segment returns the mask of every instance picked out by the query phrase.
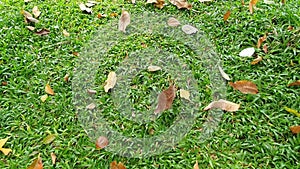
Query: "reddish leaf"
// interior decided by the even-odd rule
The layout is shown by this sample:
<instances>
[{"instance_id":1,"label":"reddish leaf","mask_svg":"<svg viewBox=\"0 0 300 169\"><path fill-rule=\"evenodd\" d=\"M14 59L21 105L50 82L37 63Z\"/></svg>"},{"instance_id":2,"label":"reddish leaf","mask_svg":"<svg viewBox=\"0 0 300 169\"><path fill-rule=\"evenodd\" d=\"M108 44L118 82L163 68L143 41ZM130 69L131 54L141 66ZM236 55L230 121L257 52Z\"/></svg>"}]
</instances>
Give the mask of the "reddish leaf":
<instances>
[{"instance_id":1,"label":"reddish leaf","mask_svg":"<svg viewBox=\"0 0 300 169\"><path fill-rule=\"evenodd\" d=\"M106 147L109 143L109 139L108 141L107 137L103 136L102 136L98 137L98 139L96 141L96 148L98 149L102 149Z\"/></svg>"},{"instance_id":2,"label":"reddish leaf","mask_svg":"<svg viewBox=\"0 0 300 169\"><path fill-rule=\"evenodd\" d=\"M288 83L289 88L291 86L300 86L300 80L298 80L289 84Z\"/></svg>"},{"instance_id":3,"label":"reddish leaf","mask_svg":"<svg viewBox=\"0 0 300 169\"><path fill-rule=\"evenodd\" d=\"M34 33L41 36L44 35L48 35L50 32L50 30L43 28L45 29L38 30L40 31L38 31Z\"/></svg>"},{"instance_id":4,"label":"reddish leaf","mask_svg":"<svg viewBox=\"0 0 300 169\"><path fill-rule=\"evenodd\" d=\"M230 16L231 12L229 9L224 15L223 17L224 21L227 21Z\"/></svg>"},{"instance_id":5,"label":"reddish leaf","mask_svg":"<svg viewBox=\"0 0 300 169\"><path fill-rule=\"evenodd\" d=\"M297 134L300 133L300 126L291 126L290 129L293 134Z\"/></svg>"},{"instance_id":6,"label":"reddish leaf","mask_svg":"<svg viewBox=\"0 0 300 169\"><path fill-rule=\"evenodd\" d=\"M7 86L8 84L8 82L4 81L2 82L2 86Z\"/></svg>"},{"instance_id":7,"label":"reddish leaf","mask_svg":"<svg viewBox=\"0 0 300 169\"><path fill-rule=\"evenodd\" d=\"M236 89L245 94L257 94L258 92L258 90L256 84L255 84L252 82L245 80L240 80L242 81L233 82L235 83L229 82L229 85L233 87L235 89Z\"/></svg>"},{"instance_id":8,"label":"reddish leaf","mask_svg":"<svg viewBox=\"0 0 300 169\"><path fill-rule=\"evenodd\" d=\"M176 89L174 85L170 85L169 88L161 92L163 93L159 94L158 99L158 104L154 112L155 116L156 115L160 113L163 112L163 111L171 108L173 101L176 95L175 96Z\"/></svg>"}]
</instances>

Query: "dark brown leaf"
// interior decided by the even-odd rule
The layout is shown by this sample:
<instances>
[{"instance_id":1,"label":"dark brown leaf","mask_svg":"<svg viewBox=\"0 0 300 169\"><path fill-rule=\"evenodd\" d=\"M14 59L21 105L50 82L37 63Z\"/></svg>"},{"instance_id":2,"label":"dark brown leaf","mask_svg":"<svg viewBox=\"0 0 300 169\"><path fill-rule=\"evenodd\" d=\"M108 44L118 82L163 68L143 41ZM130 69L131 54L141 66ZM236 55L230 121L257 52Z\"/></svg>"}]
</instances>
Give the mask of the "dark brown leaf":
<instances>
[{"instance_id":1,"label":"dark brown leaf","mask_svg":"<svg viewBox=\"0 0 300 169\"><path fill-rule=\"evenodd\" d=\"M165 110L170 109L172 106L173 101L176 95L175 96L176 90L176 89L174 85L170 85L169 88L161 92L163 93L159 94L158 99L158 104L154 112L155 116L156 115L164 111Z\"/></svg>"},{"instance_id":2,"label":"dark brown leaf","mask_svg":"<svg viewBox=\"0 0 300 169\"><path fill-rule=\"evenodd\" d=\"M238 81L233 83L234 82L229 82L229 85L233 87L235 89L236 89L245 94L257 94L258 92L258 90L256 84L253 83L253 82L245 80L240 80L242 81Z\"/></svg>"},{"instance_id":3,"label":"dark brown leaf","mask_svg":"<svg viewBox=\"0 0 300 169\"><path fill-rule=\"evenodd\" d=\"M300 80L298 80L289 84L288 83L288 87L293 86L300 86Z\"/></svg>"}]
</instances>

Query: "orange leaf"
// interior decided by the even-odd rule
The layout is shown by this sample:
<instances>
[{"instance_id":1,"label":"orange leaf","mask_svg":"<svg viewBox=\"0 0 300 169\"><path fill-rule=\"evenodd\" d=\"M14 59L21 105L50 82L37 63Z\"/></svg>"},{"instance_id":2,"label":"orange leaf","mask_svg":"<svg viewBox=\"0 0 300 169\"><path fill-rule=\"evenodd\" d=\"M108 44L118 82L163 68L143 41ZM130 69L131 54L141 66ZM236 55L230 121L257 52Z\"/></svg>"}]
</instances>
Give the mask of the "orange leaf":
<instances>
[{"instance_id":1,"label":"orange leaf","mask_svg":"<svg viewBox=\"0 0 300 169\"><path fill-rule=\"evenodd\" d=\"M118 164L116 161L114 161L110 163L110 169L126 169L126 168L123 163L119 162Z\"/></svg>"},{"instance_id":2,"label":"orange leaf","mask_svg":"<svg viewBox=\"0 0 300 169\"><path fill-rule=\"evenodd\" d=\"M245 80L240 80L242 81L233 82L235 83L229 82L229 85L233 87L235 89L236 89L245 94L257 94L258 92L258 90L256 84L255 84L252 82Z\"/></svg>"},{"instance_id":3,"label":"orange leaf","mask_svg":"<svg viewBox=\"0 0 300 169\"><path fill-rule=\"evenodd\" d=\"M251 65L254 65L261 61L262 61L262 57L260 56L259 56L251 62Z\"/></svg>"},{"instance_id":4,"label":"orange leaf","mask_svg":"<svg viewBox=\"0 0 300 169\"><path fill-rule=\"evenodd\" d=\"M169 88L161 92L158 97L158 104L154 112L155 116L156 115L164 111L165 110L170 109L172 105L174 99L176 95L175 96L176 89L174 85L170 85Z\"/></svg>"},{"instance_id":5,"label":"orange leaf","mask_svg":"<svg viewBox=\"0 0 300 169\"><path fill-rule=\"evenodd\" d=\"M56 161L56 155L52 152L51 151L51 156L52 164L55 165Z\"/></svg>"},{"instance_id":6,"label":"orange leaf","mask_svg":"<svg viewBox=\"0 0 300 169\"><path fill-rule=\"evenodd\" d=\"M253 5L250 0L249 4L249 8L250 14L253 14Z\"/></svg>"},{"instance_id":7,"label":"orange leaf","mask_svg":"<svg viewBox=\"0 0 300 169\"><path fill-rule=\"evenodd\" d=\"M196 163L194 165L193 169L199 169L198 162L196 159Z\"/></svg>"},{"instance_id":8,"label":"orange leaf","mask_svg":"<svg viewBox=\"0 0 300 169\"><path fill-rule=\"evenodd\" d=\"M231 12L229 9L224 15L223 17L224 21L227 21L230 16Z\"/></svg>"},{"instance_id":9,"label":"orange leaf","mask_svg":"<svg viewBox=\"0 0 300 169\"><path fill-rule=\"evenodd\" d=\"M300 133L300 126L291 126L290 129L293 134L297 134Z\"/></svg>"},{"instance_id":10,"label":"orange leaf","mask_svg":"<svg viewBox=\"0 0 300 169\"><path fill-rule=\"evenodd\" d=\"M265 45L264 43L263 48L264 53L268 53L268 47L266 43Z\"/></svg>"},{"instance_id":11,"label":"orange leaf","mask_svg":"<svg viewBox=\"0 0 300 169\"><path fill-rule=\"evenodd\" d=\"M55 95L54 91L53 90L48 83L45 87L45 91L46 93L51 95Z\"/></svg>"},{"instance_id":12,"label":"orange leaf","mask_svg":"<svg viewBox=\"0 0 300 169\"><path fill-rule=\"evenodd\" d=\"M102 136L98 137L98 139L96 141L96 148L98 149L102 149L106 147L109 143L109 139L108 141L107 137L103 136Z\"/></svg>"},{"instance_id":13,"label":"orange leaf","mask_svg":"<svg viewBox=\"0 0 300 169\"><path fill-rule=\"evenodd\" d=\"M259 0L251 0L251 3L254 5L256 5L258 1Z\"/></svg>"},{"instance_id":14,"label":"orange leaf","mask_svg":"<svg viewBox=\"0 0 300 169\"><path fill-rule=\"evenodd\" d=\"M205 111L210 109L217 108L230 112L233 112L238 110L240 106L240 105L226 100L220 99L221 100L211 102L209 105L204 108Z\"/></svg>"},{"instance_id":15,"label":"orange leaf","mask_svg":"<svg viewBox=\"0 0 300 169\"><path fill-rule=\"evenodd\" d=\"M35 159L31 164L31 165L26 168L28 169L43 169L43 165L42 160L40 156L37 156L39 157Z\"/></svg>"},{"instance_id":16,"label":"orange leaf","mask_svg":"<svg viewBox=\"0 0 300 169\"><path fill-rule=\"evenodd\" d=\"M264 37L260 37L258 40L257 44L257 48L261 48L260 47L263 41L264 42L266 39L266 34Z\"/></svg>"},{"instance_id":17,"label":"orange leaf","mask_svg":"<svg viewBox=\"0 0 300 169\"><path fill-rule=\"evenodd\" d=\"M288 87L293 86L300 86L300 80L298 80L289 84L288 83Z\"/></svg>"}]
</instances>

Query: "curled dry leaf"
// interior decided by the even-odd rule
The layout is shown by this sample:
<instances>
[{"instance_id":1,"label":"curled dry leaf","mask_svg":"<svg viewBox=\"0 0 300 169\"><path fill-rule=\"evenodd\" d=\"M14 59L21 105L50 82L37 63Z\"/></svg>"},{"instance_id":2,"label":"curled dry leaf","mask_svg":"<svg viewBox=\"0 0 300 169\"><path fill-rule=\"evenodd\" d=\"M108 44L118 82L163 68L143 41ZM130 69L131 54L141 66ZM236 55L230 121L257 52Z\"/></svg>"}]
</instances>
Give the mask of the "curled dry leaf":
<instances>
[{"instance_id":1,"label":"curled dry leaf","mask_svg":"<svg viewBox=\"0 0 300 169\"><path fill-rule=\"evenodd\" d=\"M49 144L55 140L56 136L55 134L50 134L44 138L42 142L44 143L42 144Z\"/></svg>"},{"instance_id":2,"label":"curled dry leaf","mask_svg":"<svg viewBox=\"0 0 300 169\"><path fill-rule=\"evenodd\" d=\"M258 0L250 0L249 4L249 8L250 14L253 14L253 9L256 4L257 4Z\"/></svg>"},{"instance_id":3,"label":"curled dry leaf","mask_svg":"<svg viewBox=\"0 0 300 169\"><path fill-rule=\"evenodd\" d=\"M45 92L48 94L52 95L56 95L55 94L53 90L50 86L49 84L46 84L45 88Z\"/></svg>"},{"instance_id":4,"label":"curled dry leaf","mask_svg":"<svg viewBox=\"0 0 300 169\"><path fill-rule=\"evenodd\" d=\"M176 90L176 89L174 85L170 85L169 88L161 92L158 97L158 104L154 112L155 116L156 115L164 111L165 110L170 109L172 105L174 99L176 95L175 96Z\"/></svg>"},{"instance_id":5,"label":"curled dry leaf","mask_svg":"<svg viewBox=\"0 0 300 169\"><path fill-rule=\"evenodd\" d=\"M108 16L105 14L98 13L97 16L97 18L101 19L99 18L104 18Z\"/></svg>"},{"instance_id":6,"label":"curled dry leaf","mask_svg":"<svg viewBox=\"0 0 300 169\"><path fill-rule=\"evenodd\" d=\"M30 26L26 26L27 29L31 31L33 31L35 28L36 27Z\"/></svg>"},{"instance_id":7,"label":"curled dry leaf","mask_svg":"<svg viewBox=\"0 0 300 169\"><path fill-rule=\"evenodd\" d=\"M190 95L189 91L182 89L180 89L180 97L190 101Z\"/></svg>"},{"instance_id":8,"label":"curled dry leaf","mask_svg":"<svg viewBox=\"0 0 300 169\"><path fill-rule=\"evenodd\" d=\"M85 107L89 110L92 110L97 106L93 103L90 104Z\"/></svg>"},{"instance_id":9,"label":"curled dry leaf","mask_svg":"<svg viewBox=\"0 0 300 169\"><path fill-rule=\"evenodd\" d=\"M297 134L300 133L300 126L291 126L290 129L293 134Z\"/></svg>"},{"instance_id":10,"label":"curled dry leaf","mask_svg":"<svg viewBox=\"0 0 300 169\"><path fill-rule=\"evenodd\" d=\"M152 66L152 65L148 67L148 71L150 72L154 72L162 69L161 67L157 66Z\"/></svg>"},{"instance_id":11,"label":"curled dry leaf","mask_svg":"<svg viewBox=\"0 0 300 169\"><path fill-rule=\"evenodd\" d=\"M108 138L104 136L102 136L98 137L98 139L96 141L96 148L98 149L102 149L106 147L109 143L109 142Z\"/></svg>"},{"instance_id":12,"label":"curled dry leaf","mask_svg":"<svg viewBox=\"0 0 300 169\"><path fill-rule=\"evenodd\" d=\"M198 163L197 159L196 162L193 167L193 169L199 169Z\"/></svg>"},{"instance_id":13,"label":"curled dry leaf","mask_svg":"<svg viewBox=\"0 0 300 169\"><path fill-rule=\"evenodd\" d=\"M110 169L126 169L126 168L122 162L116 163L118 162L114 161L110 163Z\"/></svg>"},{"instance_id":14,"label":"curled dry leaf","mask_svg":"<svg viewBox=\"0 0 300 169\"><path fill-rule=\"evenodd\" d=\"M43 166L42 159L39 155L31 164L31 165L26 168L28 169L43 169Z\"/></svg>"},{"instance_id":15,"label":"curled dry leaf","mask_svg":"<svg viewBox=\"0 0 300 169\"><path fill-rule=\"evenodd\" d=\"M265 45L264 43L263 48L264 53L268 53L268 47L266 43Z\"/></svg>"},{"instance_id":16,"label":"curled dry leaf","mask_svg":"<svg viewBox=\"0 0 300 169\"><path fill-rule=\"evenodd\" d=\"M293 114L299 117L300 117L300 114L297 110L286 107L283 108L288 112Z\"/></svg>"},{"instance_id":17,"label":"curled dry leaf","mask_svg":"<svg viewBox=\"0 0 300 169\"><path fill-rule=\"evenodd\" d=\"M108 77L106 81L106 85L104 87L105 92L106 92L110 91L108 90L111 89L115 86L117 79L116 73L114 72L110 72L108 75Z\"/></svg>"},{"instance_id":18,"label":"curled dry leaf","mask_svg":"<svg viewBox=\"0 0 300 169\"><path fill-rule=\"evenodd\" d=\"M48 35L50 32L50 30L43 28L45 29L38 30L40 31L38 31L34 33L41 36L44 35Z\"/></svg>"},{"instance_id":19,"label":"curled dry leaf","mask_svg":"<svg viewBox=\"0 0 300 169\"><path fill-rule=\"evenodd\" d=\"M41 101L44 102L45 102L48 97L48 95L46 94L41 96Z\"/></svg>"},{"instance_id":20,"label":"curled dry leaf","mask_svg":"<svg viewBox=\"0 0 300 169\"><path fill-rule=\"evenodd\" d=\"M234 82L229 82L229 85L233 87L235 89L236 89L245 94L257 94L258 92L258 90L256 84L253 83L253 82L245 80L240 80L242 81L237 81L233 83Z\"/></svg>"},{"instance_id":21,"label":"curled dry leaf","mask_svg":"<svg viewBox=\"0 0 300 169\"><path fill-rule=\"evenodd\" d=\"M214 101L208 105L208 106L204 108L205 111L210 109L217 108L221 109L225 111L232 112L237 111L239 109L240 105L226 100L221 99L217 101Z\"/></svg>"},{"instance_id":22,"label":"curled dry leaf","mask_svg":"<svg viewBox=\"0 0 300 169\"><path fill-rule=\"evenodd\" d=\"M199 30L198 29L190 25L183 25L182 30L183 32L190 35L190 34L194 34L195 33Z\"/></svg>"},{"instance_id":23,"label":"curled dry leaf","mask_svg":"<svg viewBox=\"0 0 300 169\"><path fill-rule=\"evenodd\" d=\"M239 53L239 56L244 57L249 57L253 55L255 51L256 50L252 47L244 49Z\"/></svg>"},{"instance_id":24,"label":"curled dry leaf","mask_svg":"<svg viewBox=\"0 0 300 169\"><path fill-rule=\"evenodd\" d=\"M64 28L63 32L63 35L67 37L70 36L70 32L69 34Z\"/></svg>"},{"instance_id":25,"label":"curled dry leaf","mask_svg":"<svg viewBox=\"0 0 300 169\"><path fill-rule=\"evenodd\" d=\"M3 139L0 139L0 151L4 153L4 155L8 155L12 150L8 148L3 148L3 147L7 141L9 139L7 138Z\"/></svg>"},{"instance_id":26,"label":"curled dry leaf","mask_svg":"<svg viewBox=\"0 0 300 169\"><path fill-rule=\"evenodd\" d=\"M186 0L169 0L170 3L176 6L177 6L178 9L182 9L183 8L187 9L191 9L192 7L191 3L190 5Z\"/></svg>"},{"instance_id":27,"label":"curled dry leaf","mask_svg":"<svg viewBox=\"0 0 300 169\"><path fill-rule=\"evenodd\" d=\"M264 36L259 38L257 44L257 48L260 48L261 44L265 41L266 41L267 37L266 33Z\"/></svg>"},{"instance_id":28,"label":"curled dry leaf","mask_svg":"<svg viewBox=\"0 0 300 169\"><path fill-rule=\"evenodd\" d=\"M228 74L225 73L221 66L218 66L218 68L223 78L227 80L230 80L230 76L229 78Z\"/></svg>"},{"instance_id":29,"label":"curled dry leaf","mask_svg":"<svg viewBox=\"0 0 300 169\"><path fill-rule=\"evenodd\" d=\"M298 80L289 84L288 83L288 87L293 86L300 86L300 80Z\"/></svg>"},{"instance_id":30,"label":"curled dry leaf","mask_svg":"<svg viewBox=\"0 0 300 169\"><path fill-rule=\"evenodd\" d=\"M180 22L176 19L174 17L170 17L167 22L168 26L175 27L180 25Z\"/></svg>"},{"instance_id":31,"label":"curled dry leaf","mask_svg":"<svg viewBox=\"0 0 300 169\"><path fill-rule=\"evenodd\" d=\"M35 18L38 18L39 17L41 13L38 8L37 6L34 6L32 10L32 12Z\"/></svg>"},{"instance_id":32,"label":"curled dry leaf","mask_svg":"<svg viewBox=\"0 0 300 169\"><path fill-rule=\"evenodd\" d=\"M260 56L259 56L251 62L251 65L254 65L260 62L260 60L261 62L263 58Z\"/></svg>"},{"instance_id":33,"label":"curled dry leaf","mask_svg":"<svg viewBox=\"0 0 300 169\"><path fill-rule=\"evenodd\" d=\"M55 153L51 152L50 157L51 155L52 164L55 165L56 163L56 157Z\"/></svg>"},{"instance_id":34,"label":"curled dry leaf","mask_svg":"<svg viewBox=\"0 0 300 169\"><path fill-rule=\"evenodd\" d=\"M224 15L223 18L224 21L227 21L230 16L231 12L229 9Z\"/></svg>"},{"instance_id":35,"label":"curled dry leaf","mask_svg":"<svg viewBox=\"0 0 300 169\"><path fill-rule=\"evenodd\" d=\"M130 23L130 15L127 11L123 10L121 16L119 20L119 30L125 33L126 32L126 28Z\"/></svg>"}]
</instances>

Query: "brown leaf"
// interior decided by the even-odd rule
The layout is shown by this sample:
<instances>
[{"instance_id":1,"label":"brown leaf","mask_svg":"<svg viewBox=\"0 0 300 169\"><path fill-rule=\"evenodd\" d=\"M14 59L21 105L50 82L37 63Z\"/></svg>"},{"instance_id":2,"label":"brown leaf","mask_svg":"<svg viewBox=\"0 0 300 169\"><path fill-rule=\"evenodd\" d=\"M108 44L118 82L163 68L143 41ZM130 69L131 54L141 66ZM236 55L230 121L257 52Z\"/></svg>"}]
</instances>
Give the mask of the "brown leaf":
<instances>
[{"instance_id":1,"label":"brown leaf","mask_svg":"<svg viewBox=\"0 0 300 169\"><path fill-rule=\"evenodd\" d=\"M176 6L177 6L178 9L182 9L183 8L187 9L191 9L192 7L191 3L190 5L186 0L169 0L170 3Z\"/></svg>"},{"instance_id":2,"label":"brown leaf","mask_svg":"<svg viewBox=\"0 0 300 169\"><path fill-rule=\"evenodd\" d=\"M229 9L224 15L223 17L224 21L227 21L230 16L231 12Z\"/></svg>"},{"instance_id":3,"label":"brown leaf","mask_svg":"<svg viewBox=\"0 0 300 169\"><path fill-rule=\"evenodd\" d=\"M254 65L260 62L261 60L262 62L262 58L263 57L259 56L251 62L251 65Z\"/></svg>"},{"instance_id":4,"label":"brown leaf","mask_svg":"<svg viewBox=\"0 0 300 169\"><path fill-rule=\"evenodd\" d=\"M253 14L253 5L250 0L249 4L249 8L250 14Z\"/></svg>"},{"instance_id":5,"label":"brown leaf","mask_svg":"<svg viewBox=\"0 0 300 169\"><path fill-rule=\"evenodd\" d=\"M48 94L52 95L56 95L55 94L53 90L50 86L49 84L46 84L45 88L45 92Z\"/></svg>"},{"instance_id":6,"label":"brown leaf","mask_svg":"<svg viewBox=\"0 0 300 169\"><path fill-rule=\"evenodd\" d=\"M259 38L257 44L257 48L260 48L261 44L265 41L266 41L267 37L266 33L264 36Z\"/></svg>"},{"instance_id":7,"label":"brown leaf","mask_svg":"<svg viewBox=\"0 0 300 169\"><path fill-rule=\"evenodd\" d=\"M256 84L253 83L253 82L245 80L240 80L242 81L233 82L235 83L229 82L229 85L233 87L235 89L236 89L245 94L257 94L258 92L258 90Z\"/></svg>"},{"instance_id":8,"label":"brown leaf","mask_svg":"<svg viewBox=\"0 0 300 169\"><path fill-rule=\"evenodd\" d=\"M127 31L125 31L127 26L130 24L130 15L127 11L123 10L121 16L119 20L119 30L125 33Z\"/></svg>"},{"instance_id":9,"label":"brown leaf","mask_svg":"<svg viewBox=\"0 0 300 169\"><path fill-rule=\"evenodd\" d=\"M96 148L98 149L102 149L106 147L109 143L109 139L108 141L107 137L103 136L102 136L98 137L98 139L96 141Z\"/></svg>"},{"instance_id":10,"label":"brown leaf","mask_svg":"<svg viewBox=\"0 0 300 169\"><path fill-rule=\"evenodd\" d=\"M63 32L63 35L67 37L70 36L70 32L69 34L64 28Z\"/></svg>"},{"instance_id":11,"label":"brown leaf","mask_svg":"<svg viewBox=\"0 0 300 169\"><path fill-rule=\"evenodd\" d=\"M32 10L32 12L36 19L37 18L39 17L41 13L38 8L37 6L34 6Z\"/></svg>"},{"instance_id":12,"label":"brown leaf","mask_svg":"<svg viewBox=\"0 0 300 169\"><path fill-rule=\"evenodd\" d=\"M25 17L25 22L28 23L32 22L33 23L37 23L40 21L32 17Z\"/></svg>"},{"instance_id":13,"label":"brown leaf","mask_svg":"<svg viewBox=\"0 0 300 169\"><path fill-rule=\"evenodd\" d=\"M69 74L67 73L64 77L64 81L67 82L69 82Z\"/></svg>"},{"instance_id":14,"label":"brown leaf","mask_svg":"<svg viewBox=\"0 0 300 169\"><path fill-rule=\"evenodd\" d=\"M241 0L241 3L243 7L245 4L244 0Z\"/></svg>"},{"instance_id":15,"label":"brown leaf","mask_svg":"<svg viewBox=\"0 0 300 169\"><path fill-rule=\"evenodd\" d=\"M300 86L300 80L298 80L289 84L288 83L288 87L293 86Z\"/></svg>"},{"instance_id":16,"label":"brown leaf","mask_svg":"<svg viewBox=\"0 0 300 169\"><path fill-rule=\"evenodd\" d=\"M162 9L164 7L165 1L163 0L157 0L157 2L153 5L156 7Z\"/></svg>"},{"instance_id":17,"label":"brown leaf","mask_svg":"<svg viewBox=\"0 0 300 169\"><path fill-rule=\"evenodd\" d=\"M104 18L108 16L105 14L98 13L97 16L97 18L101 19L99 18Z\"/></svg>"},{"instance_id":18,"label":"brown leaf","mask_svg":"<svg viewBox=\"0 0 300 169\"><path fill-rule=\"evenodd\" d=\"M208 106L204 108L205 111L210 109L217 108L230 112L233 112L238 110L240 106L240 105L226 100L220 99L221 100L211 102Z\"/></svg>"},{"instance_id":19,"label":"brown leaf","mask_svg":"<svg viewBox=\"0 0 300 169\"><path fill-rule=\"evenodd\" d=\"M44 138L42 142L44 143L42 144L49 144L55 140L56 136L55 134L50 134Z\"/></svg>"},{"instance_id":20,"label":"brown leaf","mask_svg":"<svg viewBox=\"0 0 300 169\"><path fill-rule=\"evenodd\" d=\"M114 17L118 16L118 14L114 12L112 13L110 13L111 18L112 17Z\"/></svg>"},{"instance_id":21,"label":"brown leaf","mask_svg":"<svg viewBox=\"0 0 300 169\"><path fill-rule=\"evenodd\" d=\"M28 169L43 169L43 165L42 160L40 156L37 156L39 157L35 159L31 164L31 165L26 168Z\"/></svg>"},{"instance_id":22,"label":"brown leaf","mask_svg":"<svg viewBox=\"0 0 300 169\"><path fill-rule=\"evenodd\" d=\"M27 29L31 31L33 31L35 28L36 27L30 26L26 26Z\"/></svg>"},{"instance_id":23,"label":"brown leaf","mask_svg":"<svg viewBox=\"0 0 300 169\"><path fill-rule=\"evenodd\" d=\"M175 27L180 25L180 22L176 19L172 17L170 17L167 22L168 25L172 27Z\"/></svg>"},{"instance_id":24,"label":"brown leaf","mask_svg":"<svg viewBox=\"0 0 300 169\"><path fill-rule=\"evenodd\" d=\"M268 47L266 43L265 45L264 43L263 48L264 53L268 53Z\"/></svg>"},{"instance_id":25,"label":"brown leaf","mask_svg":"<svg viewBox=\"0 0 300 169\"><path fill-rule=\"evenodd\" d=\"M56 163L56 156L52 151L50 155L51 156L52 164L55 165Z\"/></svg>"},{"instance_id":26,"label":"brown leaf","mask_svg":"<svg viewBox=\"0 0 300 169\"><path fill-rule=\"evenodd\" d=\"M43 28L45 29L38 30L40 31L38 31L34 33L41 36L44 35L48 35L50 32L50 30Z\"/></svg>"},{"instance_id":27,"label":"brown leaf","mask_svg":"<svg viewBox=\"0 0 300 169\"><path fill-rule=\"evenodd\" d=\"M7 86L8 84L8 82L4 81L2 82L2 86Z\"/></svg>"},{"instance_id":28,"label":"brown leaf","mask_svg":"<svg viewBox=\"0 0 300 169\"><path fill-rule=\"evenodd\" d=\"M300 133L300 126L291 126L290 129L293 134L297 134Z\"/></svg>"},{"instance_id":29,"label":"brown leaf","mask_svg":"<svg viewBox=\"0 0 300 169\"><path fill-rule=\"evenodd\" d=\"M196 162L193 167L193 169L199 169L198 163L197 159Z\"/></svg>"},{"instance_id":30,"label":"brown leaf","mask_svg":"<svg viewBox=\"0 0 300 169\"><path fill-rule=\"evenodd\" d=\"M169 88L161 92L161 94L159 94L158 99L158 104L154 112L155 116L156 115L164 111L165 110L170 109L172 105L174 99L176 95L175 96L176 89L174 85L170 85Z\"/></svg>"},{"instance_id":31,"label":"brown leaf","mask_svg":"<svg viewBox=\"0 0 300 169\"><path fill-rule=\"evenodd\" d=\"M106 81L106 85L104 86L105 92L106 92L110 91L108 90L111 89L115 86L117 79L116 73L112 71L112 73L111 71L108 75L108 77Z\"/></svg>"},{"instance_id":32,"label":"brown leaf","mask_svg":"<svg viewBox=\"0 0 300 169\"><path fill-rule=\"evenodd\" d=\"M182 27L182 31L185 33L191 35L189 34L193 34L197 32L198 30L198 29L190 25L183 25Z\"/></svg>"},{"instance_id":33,"label":"brown leaf","mask_svg":"<svg viewBox=\"0 0 300 169\"><path fill-rule=\"evenodd\" d=\"M110 169L126 169L126 168L123 163L119 162L118 164L116 161L114 161L110 163Z\"/></svg>"},{"instance_id":34,"label":"brown leaf","mask_svg":"<svg viewBox=\"0 0 300 169\"><path fill-rule=\"evenodd\" d=\"M24 10L22 10L21 13L25 18L29 17L33 17L32 14L31 14L28 12Z\"/></svg>"},{"instance_id":35,"label":"brown leaf","mask_svg":"<svg viewBox=\"0 0 300 169\"><path fill-rule=\"evenodd\" d=\"M258 1L259 0L251 0L251 3L254 5L256 5Z\"/></svg>"},{"instance_id":36,"label":"brown leaf","mask_svg":"<svg viewBox=\"0 0 300 169\"><path fill-rule=\"evenodd\" d=\"M79 52L72 52L73 55L78 57L80 55Z\"/></svg>"}]
</instances>

